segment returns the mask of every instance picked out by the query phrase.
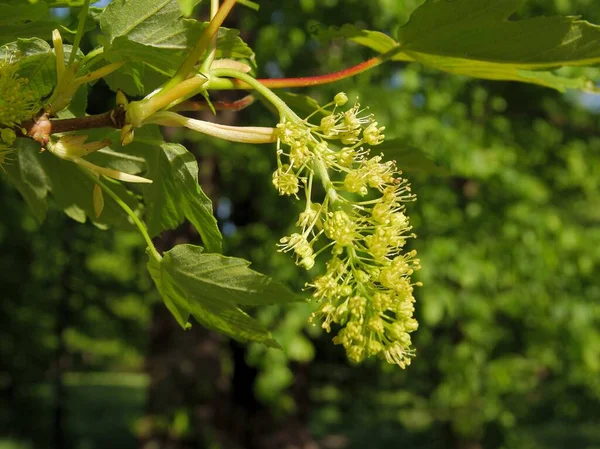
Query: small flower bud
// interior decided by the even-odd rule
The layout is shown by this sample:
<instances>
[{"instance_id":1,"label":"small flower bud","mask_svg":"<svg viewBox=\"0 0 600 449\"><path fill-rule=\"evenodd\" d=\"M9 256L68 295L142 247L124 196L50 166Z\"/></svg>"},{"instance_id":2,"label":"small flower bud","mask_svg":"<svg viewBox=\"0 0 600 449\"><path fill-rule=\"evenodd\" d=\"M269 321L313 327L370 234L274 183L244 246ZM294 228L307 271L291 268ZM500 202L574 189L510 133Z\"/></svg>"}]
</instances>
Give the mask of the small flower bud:
<instances>
[{"instance_id":1,"label":"small flower bud","mask_svg":"<svg viewBox=\"0 0 600 449\"><path fill-rule=\"evenodd\" d=\"M322 118L320 124L320 128L323 133L328 136L332 134L332 131L335 126L336 122L336 117L333 115L329 115Z\"/></svg>"},{"instance_id":2,"label":"small flower bud","mask_svg":"<svg viewBox=\"0 0 600 449\"><path fill-rule=\"evenodd\" d=\"M303 266L306 270L310 270L314 266L315 262L315 260L313 256L308 256L310 257L304 257L299 264L299 265Z\"/></svg>"},{"instance_id":3,"label":"small flower bud","mask_svg":"<svg viewBox=\"0 0 600 449\"><path fill-rule=\"evenodd\" d=\"M0 135L1 140L5 143L9 145L12 145L16 139L16 134L14 130L7 128L5 128L1 130Z\"/></svg>"},{"instance_id":4,"label":"small flower bud","mask_svg":"<svg viewBox=\"0 0 600 449\"><path fill-rule=\"evenodd\" d=\"M334 100L336 106L342 106L346 104L348 100L348 99L347 95L343 92L339 92L339 93L335 95Z\"/></svg>"}]
</instances>

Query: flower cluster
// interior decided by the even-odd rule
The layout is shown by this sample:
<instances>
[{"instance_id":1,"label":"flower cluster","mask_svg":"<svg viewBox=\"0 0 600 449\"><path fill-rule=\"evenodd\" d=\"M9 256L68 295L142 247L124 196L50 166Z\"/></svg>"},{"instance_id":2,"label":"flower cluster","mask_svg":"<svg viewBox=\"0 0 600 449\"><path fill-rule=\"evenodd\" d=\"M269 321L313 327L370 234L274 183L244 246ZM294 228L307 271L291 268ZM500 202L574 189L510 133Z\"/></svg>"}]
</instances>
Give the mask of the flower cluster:
<instances>
[{"instance_id":1,"label":"flower cluster","mask_svg":"<svg viewBox=\"0 0 600 449\"><path fill-rule=\"evenodd\" d=\"M338 94L332 103L322 108L334 107L321 120L319 126L309 123L309 119L296 121L286 120L278 125L278 167L273 176L273 183L281 194L297 196L303 187L307 204L296 224L300 230L280 240L280 250L295 253L297 265L311 269L318 255L326 251L331 255L326 272L309 284L319 305L312 319L321 317L323 329L330 333L333 322L342 328L333 341L344 346L350 359L357 362L371 356L378 356L403 368L409 364L412 356L410 333L417 329L418 323L413 317L414 306L413 287L420 284L411 282L411 275L421 267L414 251L403 251L408 238L414 238L404 204L415 199L408 183L401 175L393 161L385 162L381 156L370 156L368 147L382 143L384 127L380 127L371 114L365 114L358 104L344 111L337 111L348 100L344 94ZM326 193L321 201L313 202L313 179L316 175L320 178Z\"/></svg>"},{"instance_id":2,"label":"flower cluster","mask_svg":"<svg viewBox=\"0 0 600 449\"><path fill-rule=\"evenodd\" d=\"M12 128L23 121L32 117L39 105L32 91L29 87L28 79L20 77L17 73L18 65L6 59L0 60L0 168L10 158L10 154L14 150L11 146L14 142L16 138L16 134Z\"/></svg>"},{"instance_id":3,"label":"flower cluster","mask_svg":"<svg viewBox=\"0 0 600 449\"><path fill-rule=\"evenodd\" d=\"M0 126L4 127L11 128L25 120L31 118L39 106L33 90L29 88L29 83L28 79L20 77L17 73L18 65L5 59L0 62Z\"/></svg>"}]
</instances>

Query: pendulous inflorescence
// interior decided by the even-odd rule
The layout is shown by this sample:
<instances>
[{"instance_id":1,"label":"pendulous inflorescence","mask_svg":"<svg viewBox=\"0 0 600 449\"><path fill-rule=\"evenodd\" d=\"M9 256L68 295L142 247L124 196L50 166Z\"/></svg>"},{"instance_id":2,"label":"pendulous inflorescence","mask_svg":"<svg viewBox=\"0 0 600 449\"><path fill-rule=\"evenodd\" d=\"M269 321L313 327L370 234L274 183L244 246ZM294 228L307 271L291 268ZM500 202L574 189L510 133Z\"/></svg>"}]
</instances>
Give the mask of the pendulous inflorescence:
<instances>
[{"instance_id":1,"label":"pendulous inflorescence","mask_svg":"<svg viewBox=\"0 0 600 449\"><path fill-rule=\"evenodd\" d=\"M17 125L23 121L32 117L39 108L39 103L33 90L29 88L29 79L20 77L17 72L18 65L6 59L0 61L0 126L4 128L11 128Z\"/></svg>"},{"instance_id":2,"label":"pendulous inflorescence","mask_svg":"<svg viewBox=\"0 0 600 449\"><path fill-rule=\"evenodd\" d=\"M415 251L405 251L406 241L414 236L404 204L415 200L415 196L393 161L384 161L381 155L371 156L369 148L384 141L384 127L380 127L371 114L366 114L358 103L345 110L339 110L347 101L346 95L340 92L331 103L320 110L326 112L319 125L311 124L308 118L304 120L283 119L278 126L277 170L273 173L273 183L282 195L298 196L303 189L307 203L297 222L298 231L280 239L280 251L294 253L298 265L310 270L320 254L330 255L325 272L307 285L320 305L310 320L322 319L322 327L329 333L335 323L340 329L333 342L344 346L350 359L358 363L367 357L378 356L403 368L409 365L413 354L410 333L417 329L419 323L413 318L414 306L413 287L421 284L412 282L411 277L420 267ZM325 191L320 201L315 201L316 191L313 180L319 177ZM332 112L325 109L333 106Z\"/></svg>"},{"instance_id":3,"label":"pendulous inflorescence","mask_svg":"<svg viewBox=\"0 0 600 449\"><path fill-rule=\"evenodd\" d=\"M32 89L29 88L29 79L20 77L17 72L18 64L11 60L4 59L0 61L0 167L10 159L10 155L13 151L12 145L16 138L16 132L12 129L23 121L32 117L39 108L39 103Z\"/></svg>"}]
</instances>

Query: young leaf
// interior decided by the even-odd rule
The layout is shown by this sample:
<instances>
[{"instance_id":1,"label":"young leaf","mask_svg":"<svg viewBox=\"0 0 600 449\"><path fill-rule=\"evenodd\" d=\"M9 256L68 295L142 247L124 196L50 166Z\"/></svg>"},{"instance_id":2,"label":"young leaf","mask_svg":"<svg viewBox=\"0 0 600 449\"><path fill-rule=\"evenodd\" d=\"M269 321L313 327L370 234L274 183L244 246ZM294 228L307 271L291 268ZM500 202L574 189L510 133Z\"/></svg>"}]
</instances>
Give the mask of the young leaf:
<instances>
[{"instance_id":1,"label":"young leaf","mask_svg":"<svg viewBox=\"0 0 600 449\"><path fill-rule=\"evenodd\" d=\"M146 221L150 235L154 236L167 229L172 229L180 225L186 218L192 223L199 233L207 249L212 252L221 252L222 237L213 214L211 201L203 192L198 183L198 166L194 156L181 145L164 142L158 128L148 126L136 131L136 140L130 145L122 149L122 151L146 159L148 170L146 176L153 180L153 184L143 185L142 190L147 207L146 214Z\"/></svg>"},{"instance_id":2,"label":"young leaf","mask_svg":"<svg viewBox=\"0 0 600 449\"><path fill-rule=\"evenodd\" d=\"M249 262L239 259L204 253L201 247L190 245L179 245L166 253L161 261L151 258L148 267L152 277L169 309L182 327L186 327L190 314L198 321L206 327L226 334L240 341L257 341L273 347L278 346L264 327L240 309L238 305L265 305L299 300L288 289L269 278L248 268Z\"/></svg>"}]
</instances>

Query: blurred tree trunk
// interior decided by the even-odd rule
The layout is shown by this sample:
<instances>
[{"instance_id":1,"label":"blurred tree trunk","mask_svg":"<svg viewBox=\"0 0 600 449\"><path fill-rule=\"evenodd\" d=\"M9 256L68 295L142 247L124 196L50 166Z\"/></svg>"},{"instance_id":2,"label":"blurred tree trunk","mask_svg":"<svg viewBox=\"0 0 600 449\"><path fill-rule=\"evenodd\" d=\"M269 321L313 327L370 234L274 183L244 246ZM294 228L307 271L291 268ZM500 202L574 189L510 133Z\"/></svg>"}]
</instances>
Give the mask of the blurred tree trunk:
<instances>
[{"instance_id":1,"label":"blurred tree trunk","mask_svg":"<svg viewBox=\"0 0 600 449\"><path fill-rule=\"evenodd\" d=\"M63 265L60 275L61 288L56 291L56 319L54 327L55 336L57 343L53 365L52 395L53 399L52 410L52 440L54 449L68 449L71 445L67 434L66 421L67 403L68 399L66 387L64 383L64 375L67 368L69 354L65 337L65 332L69 325L70 319L70 299L73 294L72 281L74 267L81 261L77 261L78 253L72 249L72 237L76 223L71 220L65 220L61 217L58 221L64 235L62 243L62 251L71 256L71 263ZM50 285L47 290L52 290Z\"/></svg>"}]
</instances>

